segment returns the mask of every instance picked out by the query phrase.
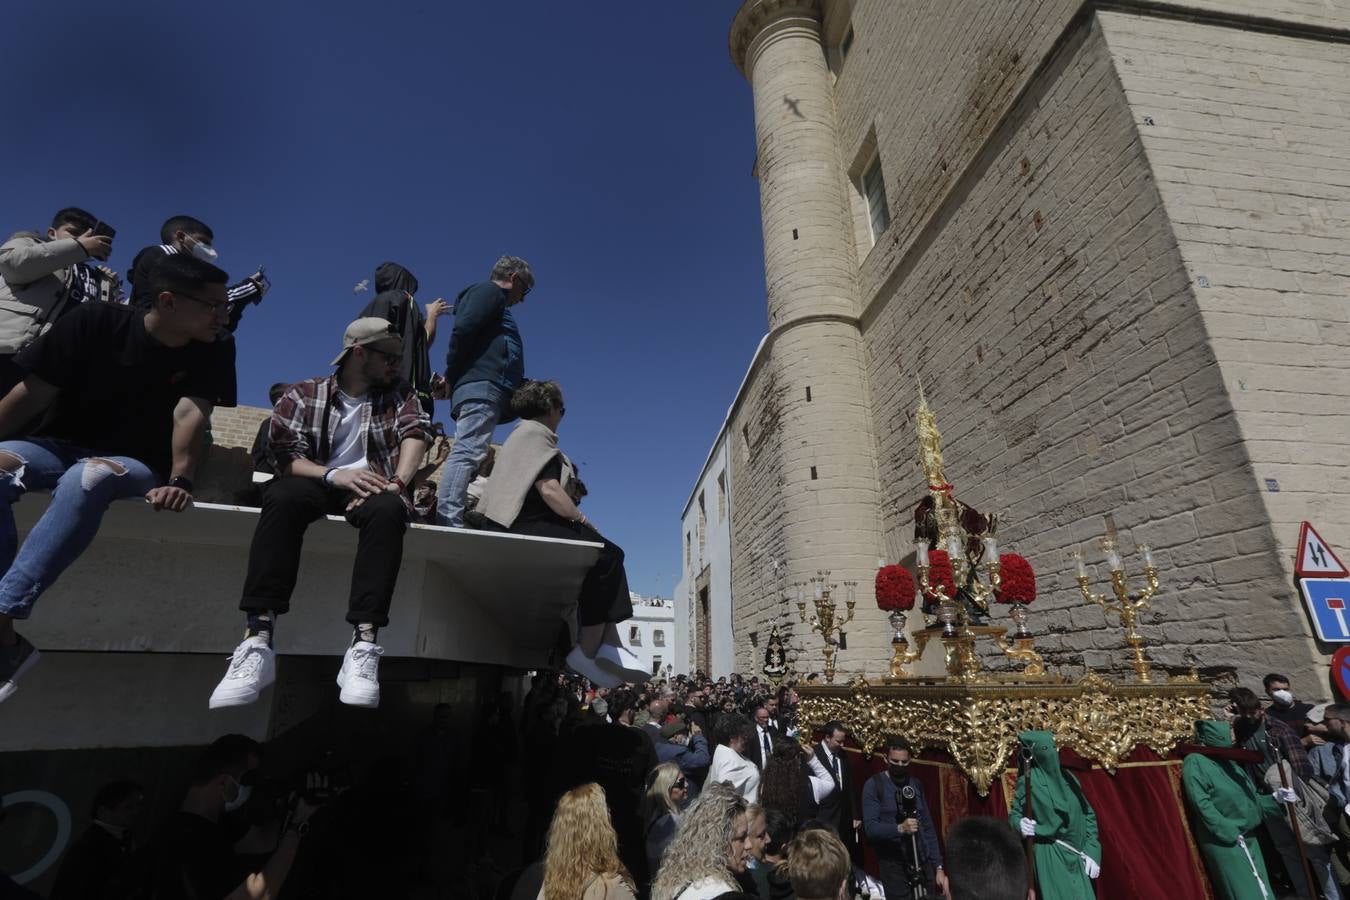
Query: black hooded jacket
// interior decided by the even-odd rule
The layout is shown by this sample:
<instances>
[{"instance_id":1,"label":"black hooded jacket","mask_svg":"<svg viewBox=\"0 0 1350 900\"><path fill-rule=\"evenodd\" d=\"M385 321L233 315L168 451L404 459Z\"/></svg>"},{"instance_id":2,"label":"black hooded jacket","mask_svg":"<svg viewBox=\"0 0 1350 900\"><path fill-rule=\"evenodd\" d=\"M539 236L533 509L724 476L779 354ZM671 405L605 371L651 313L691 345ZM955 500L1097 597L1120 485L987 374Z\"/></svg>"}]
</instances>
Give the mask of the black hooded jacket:
<instances>
[{"instance_id":1,"label":"black hooded jacket","mask_svg":"<svg viewBox=\"0 0 1350 900\"><path fill-rule=\"evenodd\" d=\"M414 298L419 286L417 279L405 267L393 262L384 262L377 267L375 274L376 295L361 313L361 317L379 317L389 320L401 334L403 342L403 358L400 369L401 377L413 386L426 409L430 407L432 370L430 362L424 315Z\"/></svg>"}]
</instances>

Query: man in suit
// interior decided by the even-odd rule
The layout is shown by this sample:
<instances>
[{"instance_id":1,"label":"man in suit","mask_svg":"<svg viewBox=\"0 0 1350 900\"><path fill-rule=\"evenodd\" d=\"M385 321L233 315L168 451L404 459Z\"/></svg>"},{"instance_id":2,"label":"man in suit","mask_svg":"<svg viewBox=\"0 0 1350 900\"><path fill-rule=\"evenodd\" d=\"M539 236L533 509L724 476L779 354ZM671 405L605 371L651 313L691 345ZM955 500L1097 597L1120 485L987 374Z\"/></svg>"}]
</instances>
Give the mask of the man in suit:
<instances>
[{"instance_id":1,"label":"man in suit","mask_svg":"<svg viewBox=\"0 0 1350 900\"><path fill-rule=\"evenodd\" d=\"M860 854L856 834L862 823L855 809L853 781L848 761L844 757L843 743L846 735L845 725L838 721L831 721L824 726L822 739L808 761L813 774L817 776L814 785L818 819L829 824L839 835L855 861L859 861Z\"/></svg>"},{"instance_id":2,"label":"man in suit","mask_svg":"<svg viewBox=\"0 0 1350 900\"><path fill-rule=\"evenodd\" d=\"M754 709L753 718L755 725L755 745L750 755L751 759L762 771L772 756L772 748L775 741L780 735L778 731L771 723L770 714L766 707L761 705Z\"/></svg>"}]
</instances>

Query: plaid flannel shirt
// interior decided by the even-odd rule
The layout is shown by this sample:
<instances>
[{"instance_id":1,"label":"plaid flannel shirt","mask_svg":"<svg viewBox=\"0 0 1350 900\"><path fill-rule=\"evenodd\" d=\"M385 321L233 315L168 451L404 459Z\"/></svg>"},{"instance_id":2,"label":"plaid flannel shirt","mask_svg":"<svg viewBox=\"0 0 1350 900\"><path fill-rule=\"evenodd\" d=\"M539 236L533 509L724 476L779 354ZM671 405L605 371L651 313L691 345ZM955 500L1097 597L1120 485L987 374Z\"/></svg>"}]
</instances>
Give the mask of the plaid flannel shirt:
<instances>
[{"instance_id":1,"label":"plaid flannel shirt","mask_svg":"<svg viewBox=\"0 0 1350 900\"><path fill-rule=\"evenodd\" d=\"M1297 733L1294 729L1283 722L1267 716L1264 721L1267 740L1260 740L1254 735L1240 744L1241 748L1262 753L1264 761L1260 766L1251 763L1248 768L1258 788L1265 783L1265 770L1275 764L1274 753L1269 745L1272 740L1278 747L1281 757L1288 762L1291 770L1301 779L1308 780L1312 774L1312 767L1307 753Z\"/></svg>"},{"instance_id":2,"label":"plaid flannel shirt","mask_svg":"<svg viewBox=\"0 0 1350 900\"><path fill-rule=\"evenodd\" d=\"M333 436L339 422L339 411L331 399L337 387L336 375L300 381L291 386L273 408L269 433L270 452L281 472L295 459L305 459L322 465L326 463ZM363 410L362 426L366 434L365 444L367 464L370 470L391 480L397 472L401 442L409 438L417 438L429 443L431 439L430 421L411 388L405 383L395 388L369 391ZM414 508L411 497L405 492L403 500L413 514L425 512ZM327 448L321 447L324 439L323 415L327 413Z\"/></svg>"}]
</instances>

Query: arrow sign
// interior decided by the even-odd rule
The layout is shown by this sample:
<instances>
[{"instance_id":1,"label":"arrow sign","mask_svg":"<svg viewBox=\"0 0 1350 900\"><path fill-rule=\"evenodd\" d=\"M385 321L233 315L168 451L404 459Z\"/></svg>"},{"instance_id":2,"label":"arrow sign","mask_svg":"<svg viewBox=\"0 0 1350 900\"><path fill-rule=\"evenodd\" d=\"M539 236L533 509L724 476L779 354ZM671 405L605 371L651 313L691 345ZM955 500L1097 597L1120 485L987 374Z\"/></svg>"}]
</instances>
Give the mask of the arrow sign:
<instances>
[{"instance_id":1,"label":"arrow sign","mask_svg":"<svg viewBox=\"0 0 1350 900\"><path fill-rule=\"evenodd\" d=\"M1295 573L1297 578L1322 577L1346 578L1350 573L1308 521L1302 523L1299 535L1299 545Z\"/></svg>"}]
</instances>

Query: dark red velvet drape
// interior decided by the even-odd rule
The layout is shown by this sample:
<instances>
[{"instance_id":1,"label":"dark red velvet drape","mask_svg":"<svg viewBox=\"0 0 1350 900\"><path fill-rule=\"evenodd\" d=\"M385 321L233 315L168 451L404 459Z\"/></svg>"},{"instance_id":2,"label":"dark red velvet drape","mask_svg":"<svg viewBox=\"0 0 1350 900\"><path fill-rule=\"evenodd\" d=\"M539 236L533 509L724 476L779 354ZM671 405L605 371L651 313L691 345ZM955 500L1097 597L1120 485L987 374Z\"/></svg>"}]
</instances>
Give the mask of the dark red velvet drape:
<instances>
[{"instance_id":1,"label":"dark red velvet drape","mask_svg":"<svg viewBox=\"0 0 1350 900\"><path fill-rule=\"evenodd\" d=\"M1113 774L1089 763L1071 750L1061 751L1062 763L1076 775L1096 813L1103 852L1102 873L1097 882L1097 900L1135 900L1158 897L1173 900L1213 900L1213 894L1187 820L1180 782L1180 760L1162 758L1142 745L1136 748ZM1001 781L995 782L984 798L943 751L925 750L919 753L910 772L920 783L936 819L940 842L953 822L967 816L992 816L1007 819L1017 771L1010 767ZM868 777L884 768L880 754L869 758L860 753L849 753L858 795L856 809L861 810L861 791ZM875 854L864 846L867 871L876 874Z\"/></svg>"}]
</instances>

